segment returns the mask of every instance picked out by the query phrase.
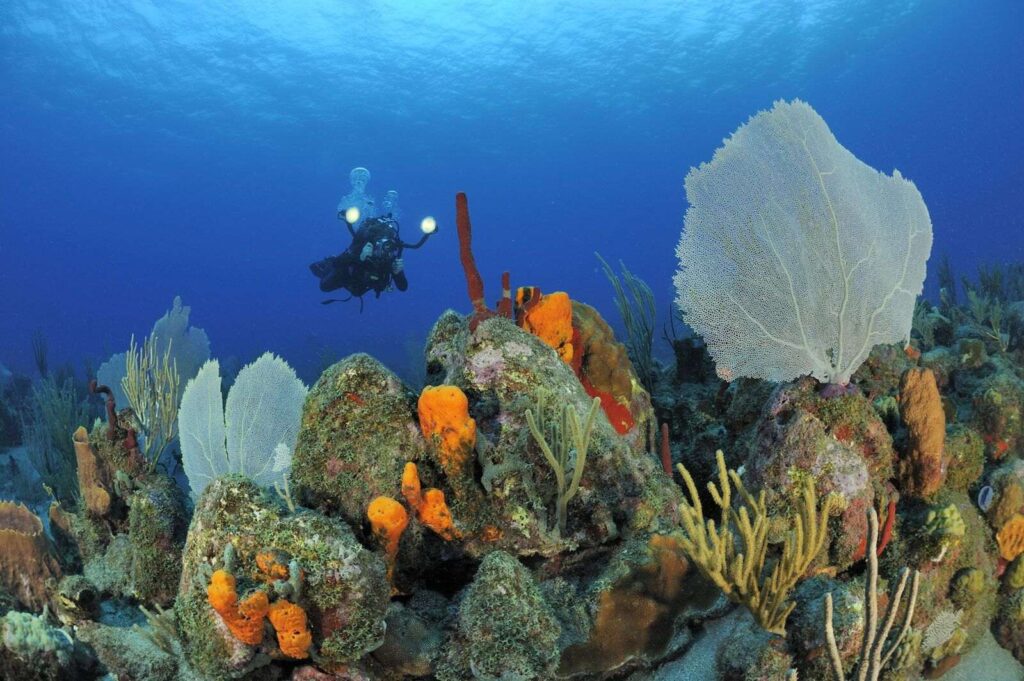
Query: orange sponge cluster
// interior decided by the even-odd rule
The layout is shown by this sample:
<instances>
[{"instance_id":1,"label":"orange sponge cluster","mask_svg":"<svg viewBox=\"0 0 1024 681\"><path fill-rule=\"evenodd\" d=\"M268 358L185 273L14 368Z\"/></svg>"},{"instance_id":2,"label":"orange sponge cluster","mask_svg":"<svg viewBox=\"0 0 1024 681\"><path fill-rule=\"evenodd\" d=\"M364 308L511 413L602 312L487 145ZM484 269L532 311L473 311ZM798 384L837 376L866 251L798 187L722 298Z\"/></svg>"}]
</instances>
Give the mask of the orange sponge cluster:
<instances>
[{"instance_id":1,"label":"orange sponge cluster","mask_svg":"<svg viewBox=\"0 0 1024 681\"><path fill-rule=\"evenodd\" d=\"M418 399L418 412L421 431L428 440L436 440L438 447L438 456L441 466L449 476L454 476L461 472L470 456L476 443L476 421L469 416L467 396L458 387L443 385L425 388Z\"/></svg>"},{"instance_id":2,"label":"orange sponge cluster","mask_svg":"<svg viewBox=\"0 0 1024 681\"><path fill-rule=\"evenodd\" d=\"M312 636L307 624L307 615L303 608L285 599L281 599L273 603L269 608L268 617L276 632L278 643L282 653L286 656L293 659L304 659L308 656L310 647L312 643Z\"/></svg>"},{"instance_id":3,"label":"orange sponge cluster","mask_svg":"<svg viewBox=\"0 0 1024 681\"><path fill-rule=\"evenodd\" d=\"M275 629L282 654L293 659L306 659L312 644L312 635L307 624L307 616L303 608L283 598L271 604L265 591L257 590L242 600L238 599L236 578L228 570L220 569L214 572L207 590L208 603L219 615L233 636L244 644L255 646L262 642L264 634L264 619L268 619ZM257 555L257 566L260 572L269 576L277 575L283 578L288 578L288 569L274 552L266 551Z\"/></svg>"},{"instance_id":4,"label":"orange sponge cluster","mask_svg":"<svg viewBox=\"0 0 1024 681\"><path fill-rule=\"evenodd\" d=\"M454 525L451 513L446 503L443 491L433 488L422 491L417 469L415 463L409 462L405 466L402 479L402 493L410 507L415 510L420 521L444 539L449 541L461 535Z\"/></svg>"},{"instance_id":5,"label":"orange sponge cluster","mask_svg":"<svg viewBox=\"0 0 1024 681\"><path fill-rule=\"evenodd\" d=\"M222 569L214 572L207 590L209 604L220 616L234 637L240 641L249 645L258 645L263 639L263 621L269 609L269 601L266 593L258 590L240 602L237 597L235 576Z\"/></svg>"}]
</instances>

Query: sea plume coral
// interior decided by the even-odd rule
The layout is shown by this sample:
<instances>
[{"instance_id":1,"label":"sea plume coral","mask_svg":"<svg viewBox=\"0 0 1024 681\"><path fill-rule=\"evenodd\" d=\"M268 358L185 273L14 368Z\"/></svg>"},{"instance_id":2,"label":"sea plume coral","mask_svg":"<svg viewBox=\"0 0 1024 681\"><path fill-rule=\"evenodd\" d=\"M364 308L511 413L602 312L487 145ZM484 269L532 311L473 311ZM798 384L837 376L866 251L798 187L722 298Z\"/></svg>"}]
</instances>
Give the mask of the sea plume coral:
<instances>
[{"instance_id":1,"label":"sea plume coral","mask_svg":"<svg viewBox=\"0 0 1024 681\"><path fill-rule=\"evenodd\" d=\"M791 103L777 101L770 111L758 113L732 135L709 162L691 170L685 181L689 207L677 253L681 266L675 277L678 304L686 321L704 338L721 377L727 380L743 376L783 382L808 373L823 382L846 384L875 344L908 340L916 297L921 291L932 240L930 216L917 188L896 170L891 177L868 166L839 144L821 117L807 104L798 100Z\"/></svg>"}]
</instances>

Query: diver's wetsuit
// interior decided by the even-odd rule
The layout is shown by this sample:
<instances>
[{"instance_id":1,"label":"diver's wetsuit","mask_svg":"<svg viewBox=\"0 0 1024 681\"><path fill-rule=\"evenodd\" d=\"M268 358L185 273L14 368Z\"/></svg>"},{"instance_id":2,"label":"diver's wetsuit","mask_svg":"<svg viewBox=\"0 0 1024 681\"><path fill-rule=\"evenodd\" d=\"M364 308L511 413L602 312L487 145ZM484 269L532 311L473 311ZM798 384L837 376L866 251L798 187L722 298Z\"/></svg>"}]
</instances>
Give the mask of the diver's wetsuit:
<instances>
[{"instance_id":1,"label":"diver's wetsuit","mask_svg":"<svg viewBox=\"0 0 1024 681\"><path fill-rule=\"evenodd\" d=\"M393 262L400 257L404 248L409 246L398 239L397 224L386 218L368 218L353 236L353 240L349 247L338 256L329 257L310 265L311 272L320 279L320 290L327 292L345 288L355 297L360 297L370 290L374 290L377 297L393 282L398 290L405 291L409 285L404 271L393 273ZM360 260L360 255L367 243L373 244L374 252L365 260Z\"/></svg>"}]
</instances>

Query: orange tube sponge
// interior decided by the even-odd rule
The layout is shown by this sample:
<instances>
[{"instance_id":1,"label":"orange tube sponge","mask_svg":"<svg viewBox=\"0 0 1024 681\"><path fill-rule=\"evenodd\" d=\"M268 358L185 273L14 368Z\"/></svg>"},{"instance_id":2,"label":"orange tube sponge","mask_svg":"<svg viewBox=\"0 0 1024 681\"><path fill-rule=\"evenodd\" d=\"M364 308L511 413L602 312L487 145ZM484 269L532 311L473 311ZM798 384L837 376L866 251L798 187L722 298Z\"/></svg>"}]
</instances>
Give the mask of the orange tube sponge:
<instances>
[{"instance_id":1,"label":"orange tube sponge","mask_svg":"<svg viewBox=\"0 0 1024 681\"><path fill-rule=\"evenodd\" d=\"M454 525L452 516L446 503L443 491L433 488L426 490L423 495L423 504L419 510L419 518L422 523L446 540L451 540L460 536L460 534Z\"/></svg>"},{"instance_id":2,"label":"orange tube sponge","mask_svg":"<svg viewBox=\"0 0 1024 681\"><path fill-rule=\"evenodd\" d=\"M572 302L567 293L562 291L543 295L523 313L521 326L554 349L561 359L571 365L574 360Z\"/></svg>"},{"instance_id":3,"label":"orange tube sponge","mask_svg":"<svg viewBox=\"0 0 1024 681\"><path fill-rule=\"evenodd\" d=\"M997 533L996 538L1000 553L1001 558L1007 561L1012 561L1024 552L1024 515L1017 513L1007 521Z\"/></svg>"},{"instance_id":4,"label":"orange tube sponge","mask_svg":"<svg viewBox=\"0 0 1024 681\"><path fill-rule=\"evenodd\" d=\"M476 422L468 414L468 400L459 387L443 385L432 387L426 387L421 394L418 403L419 420L422 433L428 439L437 438L439 461L442 467L449 476L454 476L461 472L470 456L476 443Z\"/></svg>"},{"instance_id":5,"label":"orange tube sponge","mask_svg":"<svg viewBox=\"0 0 1024 681\"><path fill-rule=\"evenodd\" d=\"M400 538L408 524L408 515L404 507L398 501L386 496L377 496L368 506L367 515L374 534L385 548L388 566L388 577L389 581L392 575L394 562L398 551Z\"/></svg>"},{"instance_id":6,"label":"orange tube sponge","mask_svg":"<svg viewBox=\"0 0 1024 681\"><path fill-rule=\"evenodd\" d=\"M441 490L433 488L422 491L417 469L414 463L408 461L403 472L402 485L402 493L407 502L416 512L418 520L446 540L450 540L461 536L454 524L451 513L446 503L444 494Z\"/></svg>"},{"instance_id":7,"label":"orange tube sponge","mask_svg":"<svg viewBox=\"0 0 1024 681\"><path fill-rule=\"evenodd\" d=\"M213 609L219 614L227 627L238 640L249 645L258 645L263 639L263 620L268 611L269 603L267 594L258 590L240 602L237 597L235 577L225 570L218 570L213 573L208 590L208 601Z\"/></svg>"},{"instance_id":8,"label":"orange tube sponge","mask_svg":"<svg viewBox=\"0 0 1024 681\"><path fill-rule=\"evenodd\" d=\"M945 477L942 463L945 435L945 416L934 374L928 368L914 368L906 370L901 379L899 400L900 412L909 432L909 440L905 458L900 463L900 475L903 491L919 498L927 497L935 493L942 485Z\"/></svg>"},{"instance_id":9,"label":"orange tube sponge","mask_svg":"<svg viewBox=\"0 0 1024 681\"><path fill-rule=\"evenodd\" d=\"M404 467L402 479L402 494L409 506L417 511L423 504L421 485L418 475L416 464L412 462L407 462Z\"/></svg>"},{"instance_id":10,"label":"orange tube sponge","mask_svg":"<svg viewBox=\"0 0 1024 681\"><path fill-rule=\"evenodd\" d=\"M307 615L303 608L282 598L269 606L268 617L276 632L279 647L284 655L293 659L304 659L308 657L312 639L311 633L307 625Z\"/></svg>"}]
</instances>

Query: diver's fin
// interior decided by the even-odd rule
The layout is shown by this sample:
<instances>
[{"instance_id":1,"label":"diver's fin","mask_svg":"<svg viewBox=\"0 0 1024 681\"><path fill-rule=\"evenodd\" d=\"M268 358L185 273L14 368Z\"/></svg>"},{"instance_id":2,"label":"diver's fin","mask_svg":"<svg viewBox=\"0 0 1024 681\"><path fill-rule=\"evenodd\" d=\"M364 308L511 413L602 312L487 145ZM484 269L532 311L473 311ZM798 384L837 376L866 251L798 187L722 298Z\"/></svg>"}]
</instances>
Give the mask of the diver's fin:
<instances>
[{"instance_id":1,"label":"diver's fin","mask_svg":"<svg viewBox=\"0 0 1024 681\"><path fill-rule=\"evenodd\" d=\"M331 304L337 302L347 302L351 300L357 296L350 295L349 297L342 299L326 299L321 302L322 305L326 305ZM362 313L364 305L364 300L362 296L358 296L360 303L360 313Z\"/></svg>"}]
</instances>

